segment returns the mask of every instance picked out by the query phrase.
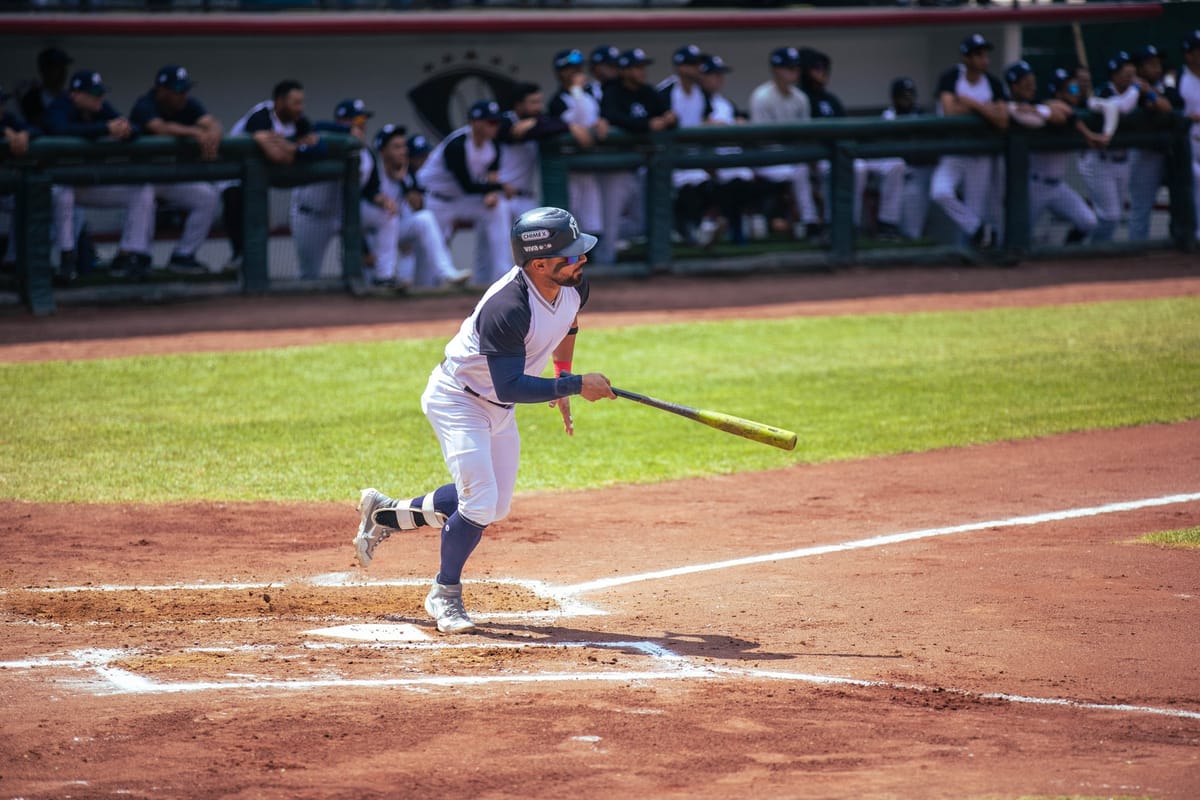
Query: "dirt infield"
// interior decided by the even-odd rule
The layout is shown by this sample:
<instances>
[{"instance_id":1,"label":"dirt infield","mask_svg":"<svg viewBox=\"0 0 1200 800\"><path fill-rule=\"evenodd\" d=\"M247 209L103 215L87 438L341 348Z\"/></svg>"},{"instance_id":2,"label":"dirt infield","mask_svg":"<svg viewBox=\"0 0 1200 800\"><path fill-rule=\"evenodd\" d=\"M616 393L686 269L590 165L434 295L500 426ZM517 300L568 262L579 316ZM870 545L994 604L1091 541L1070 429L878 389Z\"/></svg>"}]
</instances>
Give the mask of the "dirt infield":
<instances>
[{"instance_id":1,"label":"dirt infield","mask_svg":"<svg viewBox=\"0 0 1200 800\"><path fill-rule=\"evenodd\" d=\"M641 486L518 496L512 517L492 527L469 566L468 603L483 624L477 636L439 637L419 608L438 545L433 535L398 537L383 544L369 573L352 568L353 500L340 504L39 505L0 500L5 559L0 565L0 697L0 797L344 798L444 796L939 798L1050 796L1200 797L1199 552L1135 544L1142 533L1200 524L1200 421ZM668 279L667 311L645 308L645 283L601 286L585 326L694 315L846 313L1074 302L1200 293L1194 264L1164 257L1123 276L1107 265L1060 264L1003 271L873 271L771 278ZM308 316L276 297L143 308L64 309L49 321L0 316L0 359L79 358L451 332L471 298L453 296L399 302L291 298Z\"/></svg>"}]
</instances>

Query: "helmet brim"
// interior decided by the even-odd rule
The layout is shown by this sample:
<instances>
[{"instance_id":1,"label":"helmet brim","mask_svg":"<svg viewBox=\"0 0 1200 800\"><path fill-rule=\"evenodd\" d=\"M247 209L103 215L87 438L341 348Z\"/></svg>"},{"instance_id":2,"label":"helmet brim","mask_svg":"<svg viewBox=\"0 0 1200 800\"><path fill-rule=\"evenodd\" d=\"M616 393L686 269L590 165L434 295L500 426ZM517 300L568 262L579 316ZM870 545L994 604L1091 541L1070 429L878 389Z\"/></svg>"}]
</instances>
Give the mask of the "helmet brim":
<instances>
[{"instance_id":1,"label":"helmet brim","mask_svg":"<svg viewBox=\"0 0 1200 800\"><path fill-rule=\"evenodd\" d=\"M584 254L588 252L597 244L598 240L596 236L587 233L581 232L578 238L568 246L553 254L556 256L563 257L570 257Z\"/></svg>"}]
</instances>

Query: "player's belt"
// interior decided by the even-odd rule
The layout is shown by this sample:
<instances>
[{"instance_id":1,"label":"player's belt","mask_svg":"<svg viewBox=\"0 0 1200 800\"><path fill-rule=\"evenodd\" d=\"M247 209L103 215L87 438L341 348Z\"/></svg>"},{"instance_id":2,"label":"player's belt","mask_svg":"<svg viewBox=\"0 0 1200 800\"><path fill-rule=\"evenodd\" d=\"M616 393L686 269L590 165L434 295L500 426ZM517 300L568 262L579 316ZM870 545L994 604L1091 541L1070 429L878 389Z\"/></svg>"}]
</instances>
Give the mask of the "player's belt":
<instances>
[{"instance_id":1,"label":"player's belt","mask_svg":"<svg viewBox=\"0 0 1200 800\"><path fill-rule=\"evenodd\" d=\"M448 378L449 377L453 383L468 394L484 401L492 405L505 409L512 409L514 404L506 404L493 401L483 396L469 386L459 382L446 368L444 359L438 366Z\"/></svg>"}]
</instances>

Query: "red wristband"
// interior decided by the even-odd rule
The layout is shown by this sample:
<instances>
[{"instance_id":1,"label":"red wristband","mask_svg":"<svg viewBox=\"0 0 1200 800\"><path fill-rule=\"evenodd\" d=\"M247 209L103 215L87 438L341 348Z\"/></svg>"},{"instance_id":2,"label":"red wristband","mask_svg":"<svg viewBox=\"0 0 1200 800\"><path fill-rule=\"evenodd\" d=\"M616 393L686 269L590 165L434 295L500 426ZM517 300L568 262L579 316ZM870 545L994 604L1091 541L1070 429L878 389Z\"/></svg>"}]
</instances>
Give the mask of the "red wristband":
<instances>
[{"instance_id":1,"label":"red wristband","mask_svg":"<svg viewBox=\"0 0 1200 800\"><path fill-rule=\"evenodd\" d=\"M559 377L564 373L570 373L572 365L571 361L556 361L553 362L555 378Z\"/></svg>"}]
</instances>

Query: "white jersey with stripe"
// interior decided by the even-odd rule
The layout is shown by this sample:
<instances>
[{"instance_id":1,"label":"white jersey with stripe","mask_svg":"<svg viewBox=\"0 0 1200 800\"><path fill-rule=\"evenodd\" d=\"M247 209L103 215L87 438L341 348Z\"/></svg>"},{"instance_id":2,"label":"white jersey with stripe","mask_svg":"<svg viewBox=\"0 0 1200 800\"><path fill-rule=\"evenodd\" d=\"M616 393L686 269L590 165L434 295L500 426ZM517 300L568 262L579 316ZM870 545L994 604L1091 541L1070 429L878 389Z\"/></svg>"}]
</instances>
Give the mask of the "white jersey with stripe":
<instances>
[{"instance_id":1,"label":"white jersey with stripe","mask_svg":"<svg viewBox=\"0 0 1200 800\"><path fill-rule=\"evenodd\" d=\"M440 368L461 386L468 387L485 399L498 404L487 360L488 356L522 356L525 360L524 374L540 377L556 348L566 336L579 311L587 302L589 289L586 277L578 287L562 287L554 303L549 303L532 284L521 267L515 265L506 275L491 285L453 339L445 347L445 358Z\"/></svg>"}]
</instances>

